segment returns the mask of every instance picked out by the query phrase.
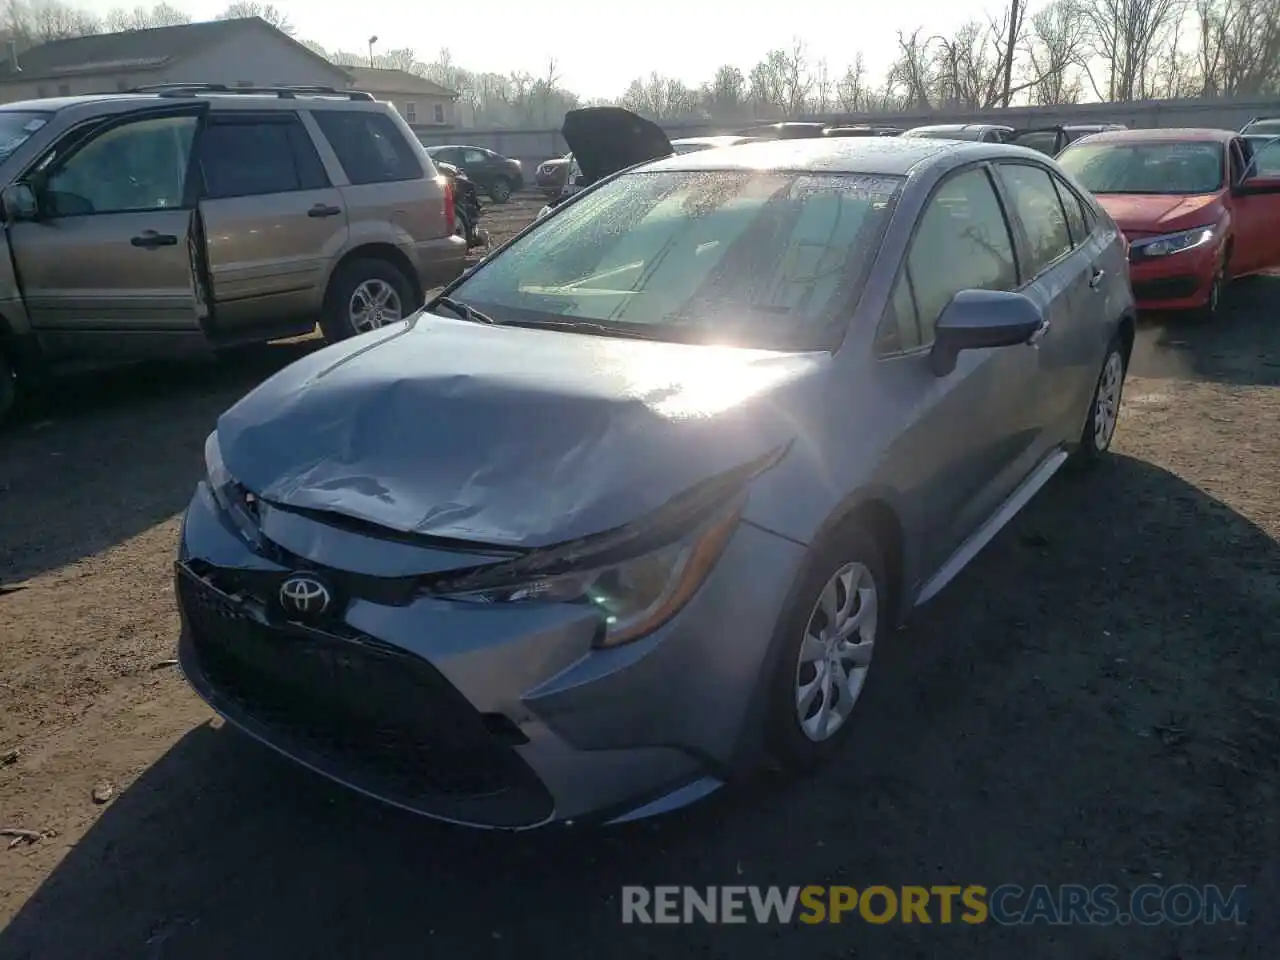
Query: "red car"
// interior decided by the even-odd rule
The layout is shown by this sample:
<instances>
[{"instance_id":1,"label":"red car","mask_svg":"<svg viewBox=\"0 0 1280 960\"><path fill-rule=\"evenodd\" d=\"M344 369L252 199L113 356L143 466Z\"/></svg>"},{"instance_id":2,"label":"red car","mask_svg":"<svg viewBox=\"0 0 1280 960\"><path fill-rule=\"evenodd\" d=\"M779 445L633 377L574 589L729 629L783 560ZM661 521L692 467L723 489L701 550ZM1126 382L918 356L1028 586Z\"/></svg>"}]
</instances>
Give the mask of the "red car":
<instances>
[{"instance_id":1,"label":"red car","mask_svg":"<svg viewBox=\"0 0 1280 960\"><path fill-rule=\"evenodd\" d=\"M1074 142L1056 160L1082 186L1094 193L1128 240L1131 283L1140 310L1196 310L1210 318L1217 313L1224 285L1230 279L1280 266L1280 177L1257 173L1253 144L1236 132L1212 129L1144 129L1098 133Z\"/></svg>"}]
</instances>

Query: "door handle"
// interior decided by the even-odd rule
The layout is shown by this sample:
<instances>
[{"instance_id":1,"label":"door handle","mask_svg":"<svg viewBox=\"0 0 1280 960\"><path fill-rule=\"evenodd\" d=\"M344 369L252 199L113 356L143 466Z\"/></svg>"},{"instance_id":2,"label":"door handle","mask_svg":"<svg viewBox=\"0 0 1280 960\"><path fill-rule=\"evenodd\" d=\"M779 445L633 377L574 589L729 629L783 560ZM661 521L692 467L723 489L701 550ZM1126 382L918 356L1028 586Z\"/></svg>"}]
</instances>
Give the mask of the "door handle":
<instances>
[{"instance_id":1,"label":"door handle","mask_svg":"<svg viewBox=\"0 0 1280 960\"><path fill-rule=\"evenodd\" d=\"M1105 276L1105 272L1101 269L1095 268L1092 273L1089 283L1090 288L1094 290L1098 290L1101 283Z\"/></svg>"},{"instance_id":2,"label":"door handle","mask_svg":"<svg viewBox=\"0 0 1280 960\"><path fill-rule=\"evenodd\" d=\"M1042 322L1040 326L1034 331L1026 341L1029 345L1033 345L1039 342L1047 333L1051 326L1050 320L1046 318Z\"/></svg>"},{"instance_id":3,"label":"door handle","mask_svg":"<svg viewBox=\"0 0 1280 960\"><path fill-rule=\"evenodd\" d=\"M317 204L308 210L308 216L314 218L321 218L338 215L342 212L341 207L323 204Z\"/></svg>"},{"instance_id":4,"label":"door handle","mask_svg":"<svg viewBox=\"0 0 1280 960\"><path fill-rule=\"evenodd\" d=\"M178 240L177 236L160 234L149 230L131 239L131 244L136 247L147 248L156 248L164 246L173 246L177 244Z\"/></svg>"}]
</instances>

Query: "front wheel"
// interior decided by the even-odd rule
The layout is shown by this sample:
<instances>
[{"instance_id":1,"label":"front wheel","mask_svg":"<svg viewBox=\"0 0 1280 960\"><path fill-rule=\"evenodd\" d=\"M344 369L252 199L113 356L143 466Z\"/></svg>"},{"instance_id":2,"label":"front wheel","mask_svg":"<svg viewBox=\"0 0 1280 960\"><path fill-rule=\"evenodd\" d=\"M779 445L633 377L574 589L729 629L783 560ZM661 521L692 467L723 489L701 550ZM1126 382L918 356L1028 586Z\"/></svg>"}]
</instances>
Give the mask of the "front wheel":
<instances>
[{"instance_id":1,"label":"front wheel","mask_svg":"<svg viewBox=\"0 0 1280 960\"><path fill-rule=\"evenodd\" d=\"M1123 347L1119 339L1114 339L1108 348L1096 386L1095 391L1077 453L1076 459L1085 464L1096 463L1110 448L1118 422L1127 364Z\"/></svg>"},{"instance_id":2,"label":"front wheel","mask_svg":"<svg viewBox=\"0 0 1280 960\"><path fill-rule=\"evenodd\" d=\"M796 601L780 625L782 647L773 682L767 733L773 755L786 769L808 771L828 761L847 737L851 728L850 717L863 689L876 644L886 630L888 599L884 562L881 551L868 533L856 528L819 549L796 594Z\"/></svg>"},{"instance_id":3,"label":"front wheel","mask_svg":"<svg viewBox=\"0 0 1280 960\"><path fill-rule=\"evenodd\" d=\"M385 260L371 258L354 260L340 268L331 281L320 325L326 340L334 342L397 322L412 313L416 307L411 283L396 266Z\"/></svg>"}]
</instances>

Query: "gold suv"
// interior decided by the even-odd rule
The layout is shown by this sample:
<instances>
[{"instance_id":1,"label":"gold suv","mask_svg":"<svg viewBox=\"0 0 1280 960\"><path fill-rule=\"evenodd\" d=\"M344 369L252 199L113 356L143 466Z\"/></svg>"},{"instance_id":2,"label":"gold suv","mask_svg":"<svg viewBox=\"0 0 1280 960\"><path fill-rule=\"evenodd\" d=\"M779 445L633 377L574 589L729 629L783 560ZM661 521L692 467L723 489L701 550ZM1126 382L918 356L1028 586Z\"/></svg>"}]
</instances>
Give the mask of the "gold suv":
<instances>
[{"instance_id":1,"label":"gold suv","mask_svg":"<svg viewBox=\"0 0 1280 960\"><path fill-rule=\"evenodd\" d=\"M165 357L293 336L319 326L331 342L408 316L422 304L425 291L464 270L465 240L457 235L452 187L440 177L419 141L395 110L365 94L317 87L229 88L208 83L145 87L126 93L36 100L0 106L0 214L4 221L0 259L0 420L13 404L19 384L78 367Z\"/></svg>"}]
</instances>

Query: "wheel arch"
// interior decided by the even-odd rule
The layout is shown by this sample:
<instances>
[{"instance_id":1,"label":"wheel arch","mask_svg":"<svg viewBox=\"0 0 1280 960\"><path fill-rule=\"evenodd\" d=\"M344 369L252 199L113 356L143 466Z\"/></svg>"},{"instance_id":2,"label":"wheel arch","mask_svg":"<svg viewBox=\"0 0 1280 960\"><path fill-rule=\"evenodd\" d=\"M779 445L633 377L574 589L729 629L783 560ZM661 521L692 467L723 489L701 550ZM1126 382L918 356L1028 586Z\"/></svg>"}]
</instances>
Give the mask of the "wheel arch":
<instances>
[{"instance_id":1,"label":"wheel arch","mask_svg":"<svg viewBox=\"0 0 1280 960\"><path fill-rule=\"evenodd\" d=\"M833 539L837 540L856 528L865 531L882 551L889 595L890 626L897 626L902 622L908 609L906 601L910 559L907 553L905 528L895 494L891 490L876 488L855 493L838 504L818 527L809 541L804 562L800 564L774 626L774 633L757 677L743 726L730 763L731 770L737 772L750 771L769 758L765 732L770 701L771 680L776 670L785 641L780 631L781 624L790 619L799 600L798 591L812 570L813 561Z\"/></svg>"},{"instance_id":2,"label":"wheel arch","mask_svg":"<svg viewBox=\"0 0 1280 960\"><path fill-rule=\"evenodd\" d=\"M383 241L363 243L347 251L338 260L330 271L325 290L325 303L328 304L335 280L350 263L364 259L377 259L390 263L402 272L411 286L415 299L415 310L425 299L425 292L417 270L407 254L395 244Z\"/></svg>"}]
</instances>

